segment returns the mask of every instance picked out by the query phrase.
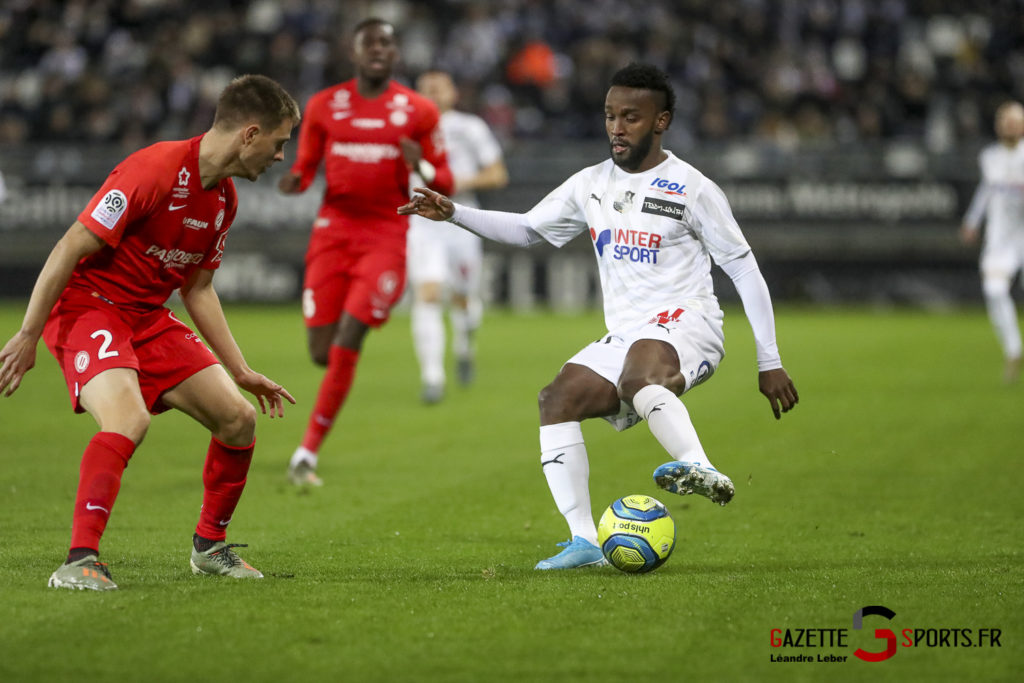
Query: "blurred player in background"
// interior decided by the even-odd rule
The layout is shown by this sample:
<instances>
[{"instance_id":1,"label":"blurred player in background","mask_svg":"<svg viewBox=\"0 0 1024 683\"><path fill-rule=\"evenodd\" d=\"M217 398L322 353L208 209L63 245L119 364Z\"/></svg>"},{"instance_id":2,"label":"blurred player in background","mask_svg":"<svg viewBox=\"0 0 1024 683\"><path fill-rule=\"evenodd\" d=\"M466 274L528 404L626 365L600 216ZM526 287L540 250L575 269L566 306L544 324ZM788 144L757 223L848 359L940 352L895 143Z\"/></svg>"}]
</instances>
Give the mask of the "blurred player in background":
<instances>
[{"instance_id":1,"label":"blurred player in background","mask_svg":"<svg viewBox=\"0 0 1024 683\"><path fill-rule=\"evenodd\" d=\"M985 238L980 260L983 290L988 314L1004 354L1004 379L1008 384L1018 380L1021 368L1022 344L1016 309L1011 293L1012 281L1024 266L1024 146L1020 143L1024 134L1024 107L1018 102L1006 102L998 108L995 120L995 129L998 141L985 148L979 156L981 179L961 226L961 240L970 247L978 243L981 223L985 221Z\"/></svg>"},{"instance_id":2,"label":"blurred player in background","mask_svg":"<svg viewBox=\"0 0 1024 683\"><path fill-rule=\"evenodd\" d=\"M254 448L256 412L237 387L256 395L263 413L283 416L283 399L295 402L283 387L249 368L229 329L211 280L222 259L227 233L238 208L232 175L254 181L274 162L283 160L283 149L300 117L297 103L271 78L249 75L234 79L220 95L213 125L205 134L188 140L158 143L132 154L118 165L50 254L35 284L21 330L0 350L0 390L10 397L35 361L36 347L41 334L62 368L75 412L89 412L101 427L83 452L68 560L49 578L50 587L103 590L117 588L105 563L99 562L99 543L116 500L125 466L145 435L152 415L174 407L194 418L212 433L203 474L205 493L191 553L193 573L262 579L262 574L239 558L225 540L227 527L243 491ZM213 352L163 304L176 289L194 323Z\"/></svg>"},{"instance_id":3,"label":"blurred player in background","mask_svg":"<svg viewBox=\"0 0 1024 683\"><path fill-rule=\"evenodd\" d=\"M602 416L620 430L646 419L653 435L674 459L653 472L658 486L682 495L696 493L724 506L735 494L731 480L711 465L683 404L675 398L709 378L724 355L723 315L712 289L711 259L729 275L738 290L756 342L760 391L766 396L777 419L798 402L797 392L782 364L776 343L772 304L765 281L721 190L699 171L662 148L661 137L672 121L675 97L667 76L652 65L631 64L614 75L604 104L611 159L576 173L526 214L486 211L458 205L426 187L398 211L449 221L506 244L528 246L545 240L558 247L586 231L593 241L602 283L607 334L572 357L539 396L541 464L557 506L569 525L571 537L562 552L537 564L537 569L565 569L606 563L598 544L588 488L589 466L580 420Z\"/></svg>"},{"instance_id":4,"label":"blurred player in background","mask_svg":"<svg viewBox=\"0 0 1024 683\"><path fill-rule=\"evenodd\" d=\"M453 185L445 154L437 107L429 99L390 79L399 54L393 25L373 17L360 22L355 28L351 55L357 77L316 93L308 102L299 136L297 157L290 173L281 178L279 189L286 195L305 191L313 181L321 161L325 161L326 191L308 246L302 303L309 351L315 364L327 367L304 437L289 462L288 477L297 485L321 485L316 472L319 450L351 388L362 345L369 330L385 323L403 291L406 275L406 236L409 218L396 215L393 207L408 199L410 171L416 171L429 186L448 193Z\"/></svg>"},{"instance_id":5,"label":"blurred player in background","mask_svg":"<svg viewBox=\"0 0 1024 683\"><path fill-rule=\"evenodd\" d=\"M459 382L464 385L471 383L474 375L473 336L481 321L483 304L481 298L482 240L472 233L455 226L412 216L408 236L408 273L413 292L411 323L414 346L421 370L422 400L430 405L443 399L446 381L444 362L445 354L445 329L442 312L445 296L449 298L453 348ZM453 109L459 95L450 75L440 71L427 71L417 79L417 90L438 105L448 159L455 183L453 200L467 206L478 206L474 191L498 189L508 185L508 175L498 140L480 117Z\"/></svg>"}]
</instances>

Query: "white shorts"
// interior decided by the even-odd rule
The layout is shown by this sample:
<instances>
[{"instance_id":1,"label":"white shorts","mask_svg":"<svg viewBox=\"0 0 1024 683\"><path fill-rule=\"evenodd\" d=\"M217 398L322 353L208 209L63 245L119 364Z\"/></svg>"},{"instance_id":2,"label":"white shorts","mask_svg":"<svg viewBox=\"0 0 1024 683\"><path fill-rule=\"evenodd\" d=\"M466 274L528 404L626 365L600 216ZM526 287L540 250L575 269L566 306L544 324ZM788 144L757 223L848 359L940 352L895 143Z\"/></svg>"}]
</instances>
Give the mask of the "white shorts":
<instances>
[{"instance_id":1,"label":"white shorts","mask_svg":"<svg viewBox=\"0 0 1024 683\"><path fill-rule=\"evenodd\" d=\"M617 387L622 372L627 352L636 341L643 339L653 339L667 342L675 348L679 358L681 372L686 380L684 393L705 381L714 373L724 356L724 337L721 320L710 320L696 310L685 311L674 320L659 320L614 330L599 340L585 347L566 362L587 367ZM619 413L604 418L619 431L627 429L642 420L629 405L622 401Z\"/></svg>"},{"instance_id":2,"label":"white shorts","mask_svg":"<svg viewBox=\"0 0 1024 683\"><path fill-rule=\"evenodd\" d=\"M407 245L408 280L414 286L429 282L444 283L448 291L465 296L479 292L482 264L482 238L451 223L443 221L437 222L414 217L410 222Z\"/></svg>"}]
</instances>

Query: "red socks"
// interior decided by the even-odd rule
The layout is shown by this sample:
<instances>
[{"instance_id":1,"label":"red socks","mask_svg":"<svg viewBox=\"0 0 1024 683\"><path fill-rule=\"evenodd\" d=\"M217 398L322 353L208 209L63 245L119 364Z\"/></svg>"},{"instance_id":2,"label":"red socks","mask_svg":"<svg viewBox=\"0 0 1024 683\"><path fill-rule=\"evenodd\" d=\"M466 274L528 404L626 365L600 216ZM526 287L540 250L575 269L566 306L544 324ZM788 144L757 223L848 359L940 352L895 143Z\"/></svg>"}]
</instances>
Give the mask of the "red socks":
<instances>
[{"instance_id":1,"label":"red socks","mask_svg":"<svg viewBox=\"0 0 1024 683\"><path fill-rule=\"evenodd\" d=\"M318 452L321 444L331 427L346 398L354 379L355 370L359 355L359 351L335 345L332 345L329 350L327 370L321 384L314 409L312 413L301 445L313 453Z\"/></svg>"},{"instance_id":2,"label":"red socks","mask_svg":"<svg viewBox=\"0 0 1024 683\"><path fill-rule=\"evenodd\" d=\"M70 547L81 553L86 549L98 552L99 542L104 531L120 488L122 474L136 447L131 439L113 432L99 432L92 439L86 448L81 461L79 485L74 510L71 543ZM196 534L210 540L225 540L227 526L242 494L253 453L254 443L244 447L231 447L212 438L203 473L205 493Z\"/></svg>"},{"instance_id":3,"label":"red socks","mask_svg":"<svg viewBox=\"0 0 1024 683\"><path fill-rule=\"evenodd\" d=\"M203 480L205 491L199 521L196 528L196 534L206 539L222 542L226 537L226 528L229 523L243 491L252 457L255 442L245 447L234 447L222 443L215 438L211 438L203 473Z\"/></svg>"},{"instance_id":4,"label":"red socks","mask_svg":"<svg viewBox=\"0 0 1024 683\"><path fill-rule=\"evenodd\" d=\"M71 548L87 548L98 552L99 541L104 531L118 493L123 472L136 447L133 441L125 436L112 432L99 432L91 439L82 456L79 483L74 510L71 543Z\"/></svg>"}]
</instances>

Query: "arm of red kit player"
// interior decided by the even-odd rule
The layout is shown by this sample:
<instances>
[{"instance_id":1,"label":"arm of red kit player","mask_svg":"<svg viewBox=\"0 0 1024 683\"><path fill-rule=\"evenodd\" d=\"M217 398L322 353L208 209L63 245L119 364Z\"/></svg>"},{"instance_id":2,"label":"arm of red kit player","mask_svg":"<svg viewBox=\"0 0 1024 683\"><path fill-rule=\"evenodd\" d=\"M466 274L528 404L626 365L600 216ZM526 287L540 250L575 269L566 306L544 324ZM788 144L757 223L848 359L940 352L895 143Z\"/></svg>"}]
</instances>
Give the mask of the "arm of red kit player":
<instances>
[{"instance_id":1,"label":"arm of red kit player","mask_svg":"<svg viewBox=\"0 0 1024 683\"><path fill-rule=\"evenodd\" d=\"M433 126L417 140L422 150L422 159L430 165L434 172L433 178L429 179L421 172L424 180L429 187L439 193L449 195L454 193L455 188L454 177L448 163L442 132L436 117Z\"/></svg>"},{"instance_id":2,"label":"arm of red kit player","mask_svg":"<svg viewBox=\"0 0 1024 683\"><path fill-rule=\"evenodd\" d=\"M313 181L323 157L326 134L321 124L320 119L321 114L315 100L311 100L300 125L297 147L296 159L289 172L278 181L278 189L285 194L292 194L304 192Z\"/></svg>"},{"instance_id":3,"label":"arm of red kit player","mask_svg":"<svg viewBox=\"0 0 1024 683\"><path fill-rule=\"evenodd\" d=\"M180 290L182 300L197 329L237 384L242 388L256 396L263 413L272 417L284 415L284 400L295 403L294 398L282 386L249 368L230 330L217 294L212 285L214 270L198 268Z\"/></svg>"},{"instance_id":4,"label":"arm of red kit player","mask_svg":"<svg viewBox=\"0 0 1024 683\"><path fill-rule=\"evenodd\" d=\"M21 328L0 351L0 395L9 396L17 389L24 374L34 366L37 345L51 310L66 286L75 267L81 259L102 249L105 243L77 220L53 248L38 277L29 301Z\"/></svg>"}]
</instances>

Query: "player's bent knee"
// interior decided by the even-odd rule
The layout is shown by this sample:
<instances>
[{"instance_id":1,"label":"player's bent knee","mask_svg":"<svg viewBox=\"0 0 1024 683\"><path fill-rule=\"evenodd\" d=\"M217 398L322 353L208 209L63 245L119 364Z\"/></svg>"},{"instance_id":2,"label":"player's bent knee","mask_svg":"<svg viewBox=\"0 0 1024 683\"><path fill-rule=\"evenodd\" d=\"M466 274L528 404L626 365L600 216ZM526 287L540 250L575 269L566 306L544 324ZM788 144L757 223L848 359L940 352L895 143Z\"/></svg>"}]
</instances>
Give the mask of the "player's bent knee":
<instances>
[{"instance_id":1,"label":"player's bent knee","mask_svg":"<svg viewBox=\"0 0 1024 683\"><path fill-rule=\"evenodd\" d=\"M541 424L543 425L582 420L615 412L618 407L617 399L609 403L606 396L596 397L591 394L574 391L572 386L567 386L556 381L543 388L538 395L538 404Z\"/></svg>"},{"instance_id":2,"label":"player's bent knee","mask_svg":"<svg viewBox=\"0 0 1024 683\"><path fill-rule=\"evenodd\" d=\"M213 434L221 441L233 446L246 446L254 440L257 417L256 408L239 394L236 401L220 415Z\"/></svg>"},{"instance_id":3,"label":"player's bent knee","mask_svg":"<svg viewBox=\"0 0 1024 683\"><path fill-rule=\"evenodd\" d=\"M424 303L432 304L441 302L442 287L440 283L430 282L420 284L416 289L416 297L417 301Z\"/></svg>"},{"instance_id":4,"label":"player's bent knee","mask_svg":"<svg viewBox=\"0 0 1024 683\"><path fill-rule=\"evenodd\" d=\"M538 406L542 424L551 424L564 421L564 414L565 398L554 382L544 387L538 394Z\"/></svg>"},{"instance_id":5,"label":"player's bent knee","mask_svg":"<svg viewBox=\"0 0 1024 683\"><path fill-rule=\"evenodd\" d=\"M665 376L650 374L637 377L621 378L616 388L620 400L632 405L633 399L637 392L647 386L653 385L662 386L678 396L685 390L685 379L677 372L674 376Z\"/></svg>"},{"instance_id":6,"label":"player's bent knee","mask_svg":"<svg viewBox=\"0 0 1024 683\"><path fill-rule=\"evenodd\" d=\"M137 447L144 439L150 425L151 417L147 412L140 410L133 410L117 415L116 418L100 421L100 427L102 431L118 433L133 441Z\"/></svg>"}]
</instances>

